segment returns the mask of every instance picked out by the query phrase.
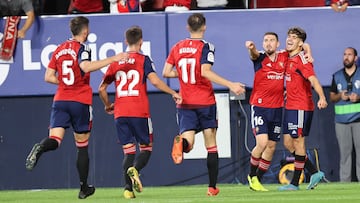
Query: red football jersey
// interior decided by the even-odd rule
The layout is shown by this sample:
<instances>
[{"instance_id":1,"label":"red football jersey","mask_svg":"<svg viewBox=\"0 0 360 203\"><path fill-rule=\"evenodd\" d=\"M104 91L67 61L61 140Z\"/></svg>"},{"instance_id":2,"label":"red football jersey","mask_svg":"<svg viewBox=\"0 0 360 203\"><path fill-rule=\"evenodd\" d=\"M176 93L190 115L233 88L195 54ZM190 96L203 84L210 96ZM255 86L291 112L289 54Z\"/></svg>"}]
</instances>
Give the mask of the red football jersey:
<instances>
[{"instance_id":1,"label":"red football jersey","mask_svg":"<svg viewBox=\"0 0 360 203\"><path fill-rule=\"evenodd\" d=\"M261 107L270 108L276 108L283 107L284 103L284 80L285 64L288 58L288 53L285 51L276 53L275 61L271 60L265 53L261 52L259 57L254 61L255 76L254 79L253 88L250 99L250 104Z\"/></svg>"},{"instance_id":2,"label":"red football jersey","mask_svg":"<svg viewBox=\"0 0 360 203\"><path fill-rule=\"evenodd\" d=\"M316 75L313 68L313 64L307 61L304 56L304 52L300 52L300 53L294 56L289 58L286 65L286 76L285 74L286 82L286 90L287 94L286 105L285 104L286 109L296 110L300 110L313 111L314 109L314 104L312 98L312 87L310 81L307 79L311 76Z\"/></svg>"},{"instance_id":3,"label":"red football jersey","mask_svg":"<svg viewBox=\"0 0 360 203\"><path fill-rule=\"evenodd\" d=\"M103 10L103 1L101 0L94 0L90 1L86 0L75 0L72 2L72 6L76 9L80 11L85 13L102 12Z\"/></svg>"},{"instance_id":4,"label":"red football jersey","mask_svg":"<svg viewBox=\"0 0 360 203\"><path fill-rule=\"evenodd\" d=\"M191 0L164 0L163 3L163 7L172 6L182 6L186 7L190 9L191 7Z\"/></svg>"},{"instance_id":5,"label":"red football jersey","mask_svg":"<svg viewBox=\"0 0 360 203\"><path fill-rule=\"evenodd\" d=\"M108 84L111 84L114 80L115 84L115 97L114 116L115 118L122 117L132 117L149 118L150 116L149 104L147 92L147 75L152 72L155 72L153 63L149 57L140 53L136 52L129 52L129 59L125 62L123 61L111 63L107 71L103 78L103 81Z\"/></svg>"},{"instance_id":6,"label":"red football jersey","mask_svg":"<svg viewBox=\"0 0 360 203\"><path fill-rule=\"evenodd\" d=\"M173 46L169 55L166 62L175 66L178 73L178 77L180 85L180 89L179 92L183 99L182 103L179 107L183 106L196 105L206 106L215 104L215 98L213 89L211 81L201 76L201 64L214 64L214 55L215 49L213 45L203 40L199 39L186 39L179 42Z\"/></svg>"},{"instance_id":7,"label":"red football jersey","mask_svg":"<svg viewBox=\"0 0 360 203\"><path fill-rule=\"evenodd\" d=\"M57 73L59 83L57 91L54 97L54 101L74 101L82 103L92 105L92 90L89 84L90 80L90 73L84 73L81 69L79 65L81 62L86 60L91 61L91 52L89 47L75 40L70 39L58 46L52 55L51 59L49 63L48 68L54 69Z\"/></svg>"}]
</instances>

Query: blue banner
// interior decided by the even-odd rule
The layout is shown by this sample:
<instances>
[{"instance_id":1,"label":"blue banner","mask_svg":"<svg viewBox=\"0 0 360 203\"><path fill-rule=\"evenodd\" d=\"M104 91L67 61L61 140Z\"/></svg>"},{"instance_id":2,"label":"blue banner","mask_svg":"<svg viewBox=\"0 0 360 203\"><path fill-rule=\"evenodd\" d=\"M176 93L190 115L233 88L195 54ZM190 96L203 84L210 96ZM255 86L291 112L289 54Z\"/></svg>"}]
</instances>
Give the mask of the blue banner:
<instances>
[{"instance_id":1,"label":"blue banner","mask_svg":"<svg viewBox=\"0 0 360 203\"><path fill-rule=\"evenodd\" d=\"M207 30L204 38L216 46L214 71L228 79L245 83L248 87L252 87L254 72L252 63L249 58L245 45L246 40L254 41L258 49L262 50L263 33L270 31L278 33L280 42L280 48L285 48L286 33L289 27L298 26L302 27L308 34L307 41L311 46L315 70L322 85L327 86L331 84L331 77L334 72L342 67L342 58L344 49L348 46L352 46L360 50L359 41L360 26L357 25L360 18L360 7L349 7L346 12L337 13L328 7L318 8L274 9L203 11L207 19ZM86 15L90 20L90 34L87 42L92 49L92 55L94 60L105 58L119 52L127 50L124 41L124 30L133 25L142 26L144 39L143 52L151 57L155 63L157 72L160 77L165 60L170 49L176 42L189 36L186 27L186 20L190 13L169 13L158 12L154 13L139 13L114 15L106 14ZM27 34L25 39L18 40L13 60L9 61L0 61L0 96L15 96L52 94L56 91L56 86L44 82L45 69L56 46L71 37L69 22L73 15L65 15L61 16L43 16L38 18ZM106 67L100 71L92 73L91 80L91 85L96 93ZM172 88L179 89L177 79L170 79L169 83ZM0 42L3 38L4 20L0 18ZM158 90L149 84L149 92ZM214 85L215 89L223 89L223 87ZM20 26L24 23L25 19L21 19Z\"/></svg>"}]
</instances>

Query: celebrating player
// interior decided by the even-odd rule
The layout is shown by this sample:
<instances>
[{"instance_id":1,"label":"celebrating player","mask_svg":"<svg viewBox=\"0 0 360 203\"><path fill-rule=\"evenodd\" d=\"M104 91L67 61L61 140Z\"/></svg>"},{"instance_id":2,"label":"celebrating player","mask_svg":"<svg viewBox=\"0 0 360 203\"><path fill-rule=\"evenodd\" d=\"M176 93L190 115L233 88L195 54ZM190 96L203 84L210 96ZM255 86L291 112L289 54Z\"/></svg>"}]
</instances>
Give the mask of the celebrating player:
<instances>
[{"instance_id":1,"label":"celebrating player","mask_svg":"<svg viewBox=\"0 0 360 203\"><path fill-rule=\"evenodd\" d=\"M125 184L125 189L123 194L126 199L135 198L133 188L138 192L142 192L142 185L139 177L138 172L145 167L149 160L152 150L153 136L146 82L146 78L157 88L171 95L178 105L182 102L181 96L165 84L157 75L154 69L154 65L149 56L140 53L142 44L142 28L135 26L128 29L125 34L126 42L129 47L129 59L125 62L115 62L110 65L99 87L99 95L105 106L105 111L114 115L118 138L123 147L124 156L123 165ZM115 105L109 101L107 87L114 81L116 90ZM136 150L136 143L139 144L140 151L139 155L135 160Z\"/></svg>"},{"instance_id":2,"label":"celebrating player","mask_svg":"<svg viewBox=\"0 0 360 203\"><path fill-rule=\"evenodd\" d=\"M127 59L127 54L123 53L98 61L91 61L91 50L84 43L87 39L89 32L89 21L86 17L81 16L73 18L70 22L70 29L72 33L72 38L59 45L53 54L45 74L45 81L52 84L59 85L53 101L51 113L49 136L40 142L34 145L26 160L26 169L31 170L34 168L42 154L48 151L57 149L60 145L63 139L66 129L72 126L74 133L75 142L77 149L77 166L80 182L80 191L78 195L78 199L83 199L91 195L95 192L95 187L87 184L89 165L88 145L92 123L92 90L89 84L90 78L90 72L98 70L113 62Z\"/></svg>"},{"instance_id":3,"label":"celebrating player","mask_svg":"<svg viewBox=\"0 0 360 203\"><path fill-rule=\"evenodd\" d=\"M183 159L183 152L189 152L193 146L196 133L202 131L204 136L205 146L208 153L207 158L207 162L209 181L207 195L214 196L219 193L219 188L216 188L218 172L218 152L216 140L217 120L217 112L214 92L211 82L215 82L228 88L238 95L245 92L244 84L228 81L215 73L211 69L214 62L214 57L215 47L210 43L206 42L203 38L206 28L206 20L202 13L194 13L188 17L187 24L187 28L190 33L190 38L181 41L173 46L164 66L163 73L163 77L178 77L180 84L180 93L183 99L183 103L177 106L177 112L180 134L174 138L172 157L175 164L180 164Z\"/></svg>"}]
</instances>

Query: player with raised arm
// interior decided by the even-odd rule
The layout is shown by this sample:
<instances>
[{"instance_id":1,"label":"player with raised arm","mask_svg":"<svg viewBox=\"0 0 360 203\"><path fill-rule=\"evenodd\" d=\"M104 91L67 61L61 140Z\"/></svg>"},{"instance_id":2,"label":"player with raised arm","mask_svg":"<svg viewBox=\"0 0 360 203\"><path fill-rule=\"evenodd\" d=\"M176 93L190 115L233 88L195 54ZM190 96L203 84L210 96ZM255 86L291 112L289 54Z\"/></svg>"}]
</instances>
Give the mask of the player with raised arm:
<instances>
[{"instance_id":1,"label":"player with raised arm","mask_svg":"<svg viewBox=\"0 0 360 203\"><path fill-rule=\"evenodd\" d=\"M74 137L77 150L77 160L76 164L80 181L80 191L78 195L78 199L83 199L91 195L95 192L95 187L87 184L89 168L89 161L88 148L90 133L92 126L92 89L89 84L90 78L90 72L98 70L107 65L113 62L127 59L127 54L123 53L98 61L91 61L91 51L88 46L83 43L87 40L89 32L89 21L86 17L78 16L70 20L70 29L73 37L59 45L52 55L51 59L45 74L45 81L59 86L54 97L51 111L49 136L43 139L40 143L36 143L27 157L26 162L26 169L31 170L34 168L42 154L49 151L57 149L61 144L67 128L72 127L74 132Z\"/></svg>"},{"instance_id":2,"label":"player with raised arm","mask_svg":"<svg viewBox=\"0 0 360 203\"><path fill-rule=\"evenodd\" d=\"M270 166L277 143L280 139L282 116L284 101L284 81L285 63L288 57L288 54L285 50L281 51L277 51L280 44L277 33L271 32L265 32L263 39L263 47L264 51L258 51L253 41L246 41L245 45L249 52L250 58L253 61L255 74L253 89L250 97L251 111L251 120L252 128L256 141L256 146L251 150L250 165L250 171L248 176L249 188L255 191L268 191L261 183L262 176L264 175Z\"/></svg>"}]
</instances>

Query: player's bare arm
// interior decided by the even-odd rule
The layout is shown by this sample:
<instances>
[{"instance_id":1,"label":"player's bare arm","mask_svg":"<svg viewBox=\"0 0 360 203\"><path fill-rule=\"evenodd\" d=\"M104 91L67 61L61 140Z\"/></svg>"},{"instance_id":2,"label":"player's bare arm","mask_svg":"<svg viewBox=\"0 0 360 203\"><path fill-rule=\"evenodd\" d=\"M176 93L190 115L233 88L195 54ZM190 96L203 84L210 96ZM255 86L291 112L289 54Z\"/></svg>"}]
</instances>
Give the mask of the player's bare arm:
<instances>
[{"instance_id":1,"label":"player's bare arm","mask_svg":"<svg viewBox=\"0 0 360 203\"><path fill-rule=\"evenodd\" d=\"M327 103L325 95L323 91L323 89L318 79L313 75L314 76L310 76L308 79L310 82L312 86L318 95L319 97L319 99L317 103L318 108L321 109L326 108L328 104Z\"/></svg>"},{"instance_id":2,"label":"player's bare arm","mask_svg":"<svg viewBox=\"0 0 360 203\"><path fill-rule=\"evenodd\" d=\"M248 49L251 60L253 60L257 59L260 55L260 54L256 48L256 47L253 41L246 41L245 44L246 48Z\"/></svg>"},{"instance_id":3,"label":"player's bare arm","mask_svg":"<svg viewBox=\"0 0 360 203\"><path fill-rule=\"evenodd\" d=\"M55 70L51 68L47 68L45 74L44 80L49 83L53 84L57 84L55 85L59 84L59 81L57 77L56 72Z\"/></svg>"},{"instance_id":4,"label":"player's bare arm","mask_svg":"<svg viewBox=\"0 0 360 203\"><path fill-rule=\"evenodd\" d=\"M101 99L104 105L104 109L106 113L111 114L115 113L113 112L114 108L114 104L109 101L108 93L107 92L107 88L109 84L105 83L102 81L98 89L100 99Z\"/></svg>"},{"instance_id":5,"label":"player's bare arm","mask_svg":"<svg viewBox=\"0 0 360 203\"><path fill-rule=\"evenodd\" d=\"M178 77L178 73L177 73L176 69L174 69L173 65L166 62L164 66L163 71L162 73L163 77L168 78L176 78Z\"/></svg>"},{"instance_id":6,"label":"player's bare arm","mask_svg":"<svg viewBox=\"0 0 360 203\"><path fill-rule=\"evenodd\" d=\"M149 76L147 76L152 85L159 89L160 90L169 94L172 95L173 98L177 104L181 104L182 102L182 98L178 93L173 90L168 86L159 78L155 72L152 72L147 75Z\"/></svg>"},{"instance_id":7,"label":"player's bare arm","mask_svg":"<svg viewBox=\"0 0 360 203\"><path fill-rule=\"evenodd\" d=\"M201 75L211 81L220 85L227 87L236 94L238 95L244 93L245 91L245 85L241 83L237 82L232 82L220 76L211 70L211 64L202 64L201 67Z\"/></svg>"},{"instance_id":8,"label":"player's bare arm","mask_svg":"<svg viewBox=\"0 0 360 203\"><path fill-rule=\"evenodd\" d=\"M101 60L95 61L84 61L80 63L80 67L85 73L90 72L92 72L100 69L114 62L123 61L127 60L129 55L128 53L124 52Z\"/></svg>"}]
</instances>

